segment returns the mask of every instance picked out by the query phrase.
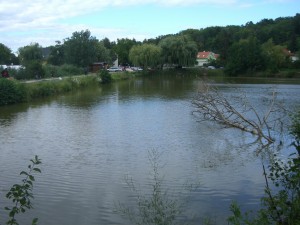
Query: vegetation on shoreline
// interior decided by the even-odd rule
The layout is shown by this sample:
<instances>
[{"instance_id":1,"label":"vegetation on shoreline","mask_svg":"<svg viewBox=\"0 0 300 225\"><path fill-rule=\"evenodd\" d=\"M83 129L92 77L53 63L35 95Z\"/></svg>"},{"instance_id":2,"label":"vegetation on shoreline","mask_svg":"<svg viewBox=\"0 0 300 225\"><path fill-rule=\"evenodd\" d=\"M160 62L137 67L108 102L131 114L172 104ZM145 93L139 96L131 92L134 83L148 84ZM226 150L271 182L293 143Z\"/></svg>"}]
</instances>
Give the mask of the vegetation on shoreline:
<instances>
[{"instance_id":1,"label":"vegetation on shoreline","mask_svg":"<svg viewBox=\"0 0 300 225\"><path fill-rule=\"evenodd\" d=\"M51 74L51 70L55 67L55 71L65 71L63 77L51 77L47 79L38 79L26 81L20 81L13 79L0 79L0 106L25 102L29 102L35 99L53 96L91 87L94 87L105 83L109 83L115 81L131 79L137 76L147 76L156 75L154 76L170 75L175 76L180 75L185 75L199 77L213 77L218 80L223 80L230 77L226 76L221 68L213 70L209 69L195 67L187 68L175 68L160 70L152 70L137 72L126 72L128 71L110 73L105 70L101 70L97 73L91 73L87 75L82 75L72 76L68 75L76 71L72 66L64 65L62 68L49 66L47 70L47 74ZM273 77L285 79L289 79L293 78L298 79L300 78L300 72L296 70L284 70L286 71L281 71L274 75L259 73L248 76L247 74L239 76L241 78L264 78Z\"/></svg>"},{"instance_id":2,"label":"vegetation on shoreline","mask_svg":"<svg viewBox=\"0 0 300 225\"><path fill-rule=\"evenodd\" d=\"M140 72L136 73L122 72L110 73L106 70L102 70L96 74L83 75L53 78L48 79L44 79L32 80L23 82L12 79L0 79L0 106L19 103L24 102L29 102L36 99L40 98L53 96L83 89L88 88L97 87L97 86L115 81L131 79L144 73Z\"/></svg>"}]
</instances>

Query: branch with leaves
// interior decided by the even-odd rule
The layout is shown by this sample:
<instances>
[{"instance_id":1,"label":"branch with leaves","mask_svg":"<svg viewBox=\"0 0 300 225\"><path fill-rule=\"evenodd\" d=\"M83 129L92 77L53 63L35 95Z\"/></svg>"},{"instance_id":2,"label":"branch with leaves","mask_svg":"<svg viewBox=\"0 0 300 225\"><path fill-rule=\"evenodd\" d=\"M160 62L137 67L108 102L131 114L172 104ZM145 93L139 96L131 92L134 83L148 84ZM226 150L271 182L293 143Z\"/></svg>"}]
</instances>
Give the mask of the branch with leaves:
<instances>
[{"instance_id":1,"label":"branch with leaves","mask_svg":"<svg viewBox=\"0 0 300 225\"><path fill-rule=\"evenodd\" d=\"M33 189L33 183L35 180L33 173L41 173L41 170L37 167L40 163L41 165L41 160L36 155L35 158L30 160L32 164L28 165L28 171L23 171L19 174L25 177L22 179L22 183L20 184L14 184L6 195L6 198L11 199L13 203L13 207L5 207L5 210L9 211L9 220L5 223L8 225L17 225L19 224L16 219L16 215L20 213L24 213L27 209L29 209L33 208L31 200L32 199L34 198L32 193ZM32 225L33 225L37 224L38 220L37 218L33 218Z\"/></svg>"}]
</instances>

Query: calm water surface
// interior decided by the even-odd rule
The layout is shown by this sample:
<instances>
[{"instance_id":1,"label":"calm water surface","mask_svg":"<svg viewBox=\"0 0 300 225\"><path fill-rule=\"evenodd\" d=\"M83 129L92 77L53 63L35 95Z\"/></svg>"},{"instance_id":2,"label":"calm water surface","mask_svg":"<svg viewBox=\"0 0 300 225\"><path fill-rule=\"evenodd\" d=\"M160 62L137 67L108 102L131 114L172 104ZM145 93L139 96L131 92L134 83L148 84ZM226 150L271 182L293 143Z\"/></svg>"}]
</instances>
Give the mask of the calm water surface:
<instances>
[{"instance_id":1,"label":"calm water surface","mask_svg":"<svg viewBox=\"0 0 300 225\"><path fill-rule=\"evenodd\" d=\"M253 137L234 129L222 129L213 123L198 123L197 118L193 115L191 102L200 81L189 77L150 77L121 82L70 95L60 96L53 99L28 104L4 107L0 108L0 218L5 219L5 214L2 208L9 204L4 196L10 186L20 181L19 172L24 170L33 156L38 155L42 160L42 174L36 175L36 181L34 185L34 209L22 216L25 225L34 217L38 217L41 225L68 225L129 224L131 223L115 212L115 205L121 203L131 207L135 206L136 194L127 186L126 177L130 177L141 194L148 196L151 192L152 167L149 158L149 152L153 150L161 154L159 160L159 173L164 177L163 186L170 196L184 204L183 215L179 218L193 224L200 224L205 217L210 217L218 224L226 224L226 218L230 215L229 206L232 200L236 201L245 209L256 209L259 205L259 199L263 195L264 181L262 174L262 157L255 154L255 146L244 146L252 141ZM259 107L263 107L262 94L270 95L271 91L275 87L279 97L290 106L299 105L300 85L282 84L243 84L237 83L233 85L251 94L251 99ZM218 84L224 92L235 94L235 88L224 88L222 84Z\"/></svg>"}]
</instances>

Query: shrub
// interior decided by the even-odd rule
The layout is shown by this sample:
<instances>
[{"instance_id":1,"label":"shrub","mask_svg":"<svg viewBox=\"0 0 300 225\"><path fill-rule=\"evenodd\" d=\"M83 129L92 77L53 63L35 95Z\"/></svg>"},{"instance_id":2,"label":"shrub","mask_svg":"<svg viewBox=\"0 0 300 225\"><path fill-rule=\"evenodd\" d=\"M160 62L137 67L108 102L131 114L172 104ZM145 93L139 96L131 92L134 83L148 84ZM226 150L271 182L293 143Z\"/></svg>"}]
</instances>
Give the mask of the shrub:
<instances>
[{"instance_id":1,"label":"shrub","mask_svg":"<svg viewBox=\"0 0 300 225\"><path fill-rule=\"evenodd\" d=\"M43 70L42 64L38 61L31 61L25 65L25 78L22 79L39 79L44 77L45 73L44 68Z\"/></svg>"},{"instance_id":2,"label":"shrub","mask_svg":"<svg viewBox=\"0 0 300 225\"><path fill-rule=\"evenodd\" d=\"M75 66L73 65L65 64L63 65L56 68L58 68L57 72L57 76L62 76L60 77L75 75L83 74L84 73L83 69Z\"/></svg>"},{"instance_id":3,"label":"shrub","mask_svg":"<svg viewBox=\"0 0 300 225\"><path fill-rule=\"evenodd\" d=\"M46 64L47 65L43 65L43 68L45 72L45 77L49 77L47 78L54 77L59 77L59 66L57 66Z\"/></svg>"},{"instance_id":4,"label":"shrub","mask_svg":"<svg viewBox=\"0 0 300 225\"><path fill-rule=\"evenodd\" d=\"M57 88L55 88L55 86L54 82L37 82L39 83L30 84L29 90L30 92L30 96L31 98L46 97L53 95L57 93Z\"/></svg>"},{"instance_id":5,"label":"shrub","mask_svg":"<svg viewBox=\"0 0 300 225\"><path fill-rule=\"evenodd\" d=\"M99 74L99 75L101 79L101 83L105 84L106 83L110 83L112 80L111 74L107 71L105 70L101 70Z\"/></svg>"},{"instance_id":6,"label":"shrub","mask_svg":"<svg viewBox=\"0 0 300 225\"><path fill-rule=\"evenodd\" d=\"M0 78L0 107L1 105L5 105L12 104L22 102L26 99L26 91L24 85L16 81L8 79Z\"/></svg>"}]
</instances>

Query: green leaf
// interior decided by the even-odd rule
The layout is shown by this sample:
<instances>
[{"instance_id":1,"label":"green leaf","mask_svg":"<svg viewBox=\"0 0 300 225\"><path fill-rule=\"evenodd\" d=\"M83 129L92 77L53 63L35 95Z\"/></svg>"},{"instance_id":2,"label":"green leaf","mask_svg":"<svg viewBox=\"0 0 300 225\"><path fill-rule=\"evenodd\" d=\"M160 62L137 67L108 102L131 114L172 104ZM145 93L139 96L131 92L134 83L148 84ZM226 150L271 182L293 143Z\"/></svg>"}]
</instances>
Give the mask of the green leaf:
<instances>
[{"instance_id":1,"label":"green leaf","mask_svg":"<svg viewBox=\"0 0 300 225\"><path fill-rule=\"evenodd\" d=\"M41 170L38 168L34 168L33 170L37 172L41 173Z\"/></svg>"},{"instance_id":2,"label":"green leaf","mask_svg":"<svg viewBox=\"0 0 300 225\"><path fill-rule=\"evenodd\" d=\"M34 218L32 222L32 225L36 225L38 221L38 218Z\"/></svg>"},{"instance_id":3,"label":"green leaf","mask_svg":"<svg viewBox=\"0 0 300 225\"><path fill-rule=\"evenodd\" d=\"M22 205L25 205L27 201L26 202L26 198L22 198L20 201L21 206Z\"/></svg>"},{"instance_id":4,"label":"green leaf","mask_svg":"<svg viewBox=\"0 0 300 225\"><path fill-rule=\"evenodd\" d=\"M29 174L27 172L23 171L19 174L21 175L25 175L28 176Z\"/></svg>"},{"instance_id":5,"label":"green leaf","mask_svg":"<svg viewBox=\"0 0 300 225\"><path fill-rule=\"evenodd\" d=\"M9 217L14 217L15 213L15 211L13 209L11 212L10 210Z\"/></svg>"},{"instance_id":6,"label":"green leaf","mask_svg":"<svg viewBox=\"0 0 300 225\"><path fill-rule=\"evenodd\" d=\"M30 175L29 174L29 178L31 181L35 181L35 180L34 176Z\"/></svg>"}]
</instances>

